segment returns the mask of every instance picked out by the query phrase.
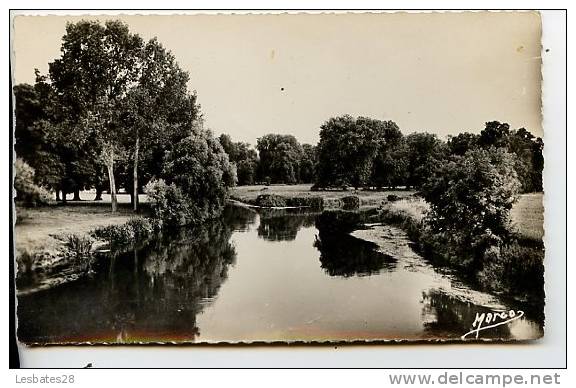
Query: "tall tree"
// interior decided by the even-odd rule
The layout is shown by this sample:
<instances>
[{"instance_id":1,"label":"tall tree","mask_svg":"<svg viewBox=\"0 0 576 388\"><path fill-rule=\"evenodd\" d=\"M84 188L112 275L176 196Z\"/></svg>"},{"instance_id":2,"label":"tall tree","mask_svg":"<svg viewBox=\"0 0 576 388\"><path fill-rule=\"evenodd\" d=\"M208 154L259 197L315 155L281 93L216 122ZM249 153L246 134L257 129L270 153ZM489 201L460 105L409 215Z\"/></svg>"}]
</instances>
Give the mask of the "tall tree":
<instances>
[{"instance_id":1,"label":"tall tree","mask_svg":"<svg viewBox=\"0 0 576 388\"><path fill-rule=\"evenodd\" d=\"M398 126L393 121L385 122L381 133L382 139L378 140L379 147L373 163L372 175L370 181L370 185L380 188L385 186L390 187L398 184L398 181L403 178L406 164L403 151L404 149L404 138Z\"/></svg>"},{"instance_id":2,"label":"tall tree","mask_svg":"<svg viewBox=\"0 0 576 388\"><path fill-rule=\"evenodd\" d=\"M346 186L351 185L356 188L363 187L369 183L373 168L375 158L385 141L387 130L397 130L396 124L391 121L385 121L362 117L355 118L347 115L330 119L321 126L320 139L317 149L318 158L317 173L317 184L324 187L333 186Z\"/></svg>"},{"instance_id":3,"label":"tall tree","mask_svg":"<svg viewBox=\"0 0 576 388\"><path fill-rule=\"evenodd\" d=\"M316 173L316 166L317 162L316 147L312 145L308 144L302 144L303 151L302 156L300 163L300 182L305 183L310 183L314 182Z\"/></svg>"},{"instance_id":4,"label":"tall tree","mask_svg":"<svg viewBox=\"0 0 576 388\"><path fill-rule=\"evenodd\" d=\"M34 176L35 183L59 193L66 169L57 147L51 140L50 135L51 127L49 121L52 97L49 88L44 87L41 81L34 85L22 84L14 86L15 106L15 150L17 157L21 158L37 172Z\"/></svg>"},{"instance_id":5,"label":"tall tree","mask_svg":"<svg viewBox=\"0 0 576 388\"><path fill-rule=\"evenodd\" d=\"M501 123L497 121L486 122L485 128L481 132L478 140L478 144L485 149L492 147L503 148L507 151L515 155L515 161L514 166L519 179L521 183L521 192L527 192L538 191L542 190L543 150L543 143L541 138L537 138L524 128L514 130L510 130L508 123Z\"/></svg>"},{"instance_id":6,"label":"tall tree","mask_svg":"<svg viewBox=\"0 0 576 388\"><path fill-rule=\"evenodd\" d=\"M227 154L230 161L236 165L238 185L250 185L254 183L256 176L256 171L258 164L258 156L256 151L248 143L240 142L233 142L231 138L228 134L221 134L218 139L224 150Z\"/></svg>"},{"instance_id":7,"label":"tall tree","mask_svg":"<svg viewBox=\"0 0 576 388\"><path fill-rule=\"evenodd\" d=\"M478 141L479 145L484 148L495 147L507 147L509 139L510 133L510 129L509 124L505 123L501 123L497 121L490 121L492 122L487 122L485 128L481 132Z\"/></svg>"},{"instance_id":8,"label":"tall tree","mask_svg":"<svg viewBox=\"0 0 576 388\"><path fill-rule=\"evenodd\" d=\"M98 158L107 168L112 200L112 212L117 210L116 188L114 176L114 164L124 152L121 142L122 137L121 132L127 129L120 126L121 121L122 107L130 90L137 86L141 70L143 40L137 35L131 34L126 24L119 21L108 21L103 25L96 21L81 21L67 24L66 33L62 39L61 57L49 64L49 81L54 90L62 113L59 124L63 130L74 134L77 143L84 144L88 143L93 151L98 154Z\"/></svg>"},{"instance_id":9,"label":"tall tree","mask_svg":"<svg viewBox=\"0 0 576 388\"><path fill-rule=\"evenodd\" d=\"M133 166L132 173L133 183L131 188L133 208L136 212L138 205L139 182L138 177L140 154L159 142L163 138L169 137L170 132L179 132L182 138L190 134L195 121L199 116L199 109L196 103L196 95L188 92L187 85L190 76L179 67L172 53L164 48L155 38L144 44L140 66L141 70L137 85L128 92L124 107L124 120L128 132L126 148L131 149Z\"/></svg>"},{"instance_id":10,"label":"tall tree","mask_svg":"<svg viewBox=\"0 0 576 388\"><path fill-rule=\"evenodd\" d=\"M463 156L467 151L478 148L479 146L479 141L480 135L474 134L467 132L463 132L455 136L450 137L448 140L447 145L450 153L453 155Z\"/></svg>"},{"instance_id":11,"label":"tall tree","mask_svg":"<svg viewBox=\"0 0 576 388\"><path fill-rule=\"evenodd\" d=\"M406 136L407 170L406 186L419 188L432 173L440 161L444 159L447 153L446 144L435 135L425 132L419 132L410 134Z\"/></svg>"},{"instance_id":12,"label":"tall tree","mask_svg":"<svg viewBox=\"0 0 576 388\"><path fill-rule=\"evenodd\" d=\"M256 148L258 149L260 161L259 166L259 174L262 180L270 180L271 183L282 183L293 184L299 182L299 164L303 152L302 147L295 137L291 135L272 134L268 134L257 139L257 144Z\"/></svg>"}]
</instances>

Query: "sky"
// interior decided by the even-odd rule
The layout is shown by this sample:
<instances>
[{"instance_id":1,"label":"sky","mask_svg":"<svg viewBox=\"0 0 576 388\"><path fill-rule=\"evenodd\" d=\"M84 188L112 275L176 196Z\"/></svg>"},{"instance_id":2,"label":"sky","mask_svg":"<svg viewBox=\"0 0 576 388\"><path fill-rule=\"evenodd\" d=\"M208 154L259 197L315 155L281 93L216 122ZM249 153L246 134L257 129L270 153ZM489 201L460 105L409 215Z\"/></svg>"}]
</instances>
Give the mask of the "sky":
<instances>
[{"instance_id":1,"label":"sky","mask_svg":"<svg viewBox=\"0 0 576 388\"><path fill-rule=\"evenodd\" d=\"M268 133L294 134L301 143L317 144L321 124L331 117L344 114L395 121L404 134L419 131L435 132L442 138L465 131L479 133L486 122L496 120L509 123L512 128L524 127L537 136L542 136L541 115L541 22L536 12L459 12L455 13L401 13L238 15L192 15L164 16L155 15L43 16L15 16L13 26L13 75L15 83L34 83L34 68L45 74L49 63L60 56L61 39L65 32L66 23L86 19L121 19L129 25L130 30L146 39L155 37L174 54L180 66L190 73L189 89L196 90L206 126L216 134L229 133L234 140L255 144L257 138Z\"/></svg>"}]
</instances>

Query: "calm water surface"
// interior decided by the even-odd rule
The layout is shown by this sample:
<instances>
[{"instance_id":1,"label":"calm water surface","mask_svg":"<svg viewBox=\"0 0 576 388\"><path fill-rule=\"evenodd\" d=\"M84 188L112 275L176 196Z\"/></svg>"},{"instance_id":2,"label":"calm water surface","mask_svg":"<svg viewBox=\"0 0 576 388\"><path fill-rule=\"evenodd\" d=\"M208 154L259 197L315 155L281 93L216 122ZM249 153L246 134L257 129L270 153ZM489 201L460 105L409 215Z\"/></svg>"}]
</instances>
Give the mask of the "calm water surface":
<instances>
[{"instance_id":1,"label":"calm water surface","mask_svg":"<svg viewBox=\"0 0 576 388\"><path fill-rule=\"evenodd\" d=\"M530 339L542 336L542 308L507 302L495 296L477 291L450 273L433 267L404 244L387 250L343 232L321 242L315 223L316 215L285 211L270 211L258 214L245 208L228 207L222 220L196 230L185 230L125 253L104 256L94 267L94 273L82 279L47 290L19 296L19 340L29 343L96 342L227 342L325 340L426 339L434 338L457 339L471 329L476 313L512 309L526 311L526 316L513 322L480 332L479 338ZM391 230L396 237L403 234L397 230Z\"/></svg>"}]
</instances>

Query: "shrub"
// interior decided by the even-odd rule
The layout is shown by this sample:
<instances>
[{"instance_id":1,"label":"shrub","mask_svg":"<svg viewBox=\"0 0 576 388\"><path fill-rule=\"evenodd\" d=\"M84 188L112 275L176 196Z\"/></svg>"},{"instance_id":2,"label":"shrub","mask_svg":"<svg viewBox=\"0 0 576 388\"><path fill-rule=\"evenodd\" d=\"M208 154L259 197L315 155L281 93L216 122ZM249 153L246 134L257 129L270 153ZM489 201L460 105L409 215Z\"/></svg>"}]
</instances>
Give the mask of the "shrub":
<instances>
[{"instance_id":1,"label":"shrub","mask_svg":"<svg viewBox=\"0 0 576 388\"><path fill-rule=\"evenodd\" d=\"M256 205L262 207L284 207L288 206L286 198L275 194L260 194L253 203Z\"/></svg>"},{"instance_id":2,"label":"shrub","mask_svg":"<svg viewBox=\"0 0 576 388\"><path fill-rule=\"evenodd\" d=\"M520 186L514 167L514 160L512 155L502 150L493 148L488 150L477 150L469 151L462 157L456 157L452 160L444 162L423 186L422 193L425 199L430 203L432 208L431 221L437 228L446 228L473 234L478 234L487 229L499 236L508 234L509 212L517 198Z\"/></svg>"},{"instance_id":3,"label":"shrub","mask_svg":"<svg viewBox=\"0 0 576 388\"><path fill-rule=\"evenodd\" d=\"M93 258L91 253L93 242L89 236L80 236L72 234L63 236L63 239L66 253L72 260L72 265L83 271L87 271L90 267Z\"/></svg>"},{"instance_id":4,"label":"shrub","mask_svg":"<svg viewBox=\"0 0 576 388\"><path fill-rule=\"evenodd\" d=\"M501 149L492 148L487 150L472 150L461 156L443 162L422 187L422 195L431 205L431 210L424 220L431 233L439 235L430 239L447 244L442 251L453 257L452 251L463 260L473 259L475 266L481 268L484 255L487 250L510 237L509 226L509 212L516 199L520 186L514 167L513 156Z\"/></svg>"},{"instance_id":5,"label":"shrub","mask_svg":"<svg viewBox=\"0 0 576 388\"><path fill-rule=\"evenodd\" d=\"M89 237L85 236L81 236L70 234L64 237L65 246L68 251L72 256L79 257L89 256L90 254L93 242Z\"/></svg>"},{"instance_id":6,"label":"shrub","mask_svg":"<svg viewBox=\"0 0 576 388\"><path fill-rule=\"evenodd\" d=\"M34 180L35 176L35 172L33 168L26 163L21 158L17 158L15 164L14 188L16 191L16 196L15 200L24 206L33 207L40 205L45 205L49 203L51 196L49 192L42 187L37 185Z\"/></svg>"},{"instance_id":7,"label":"shrub","mask_svg":"<svg viewBox=\"0 0 576 388\"><path fill-rule=\"evenodd\" d=\"M157 228L149 218L139 217L134 217L127 221L126 226L132 229L135 241L138 241L146 239L152 236L157 230Z\"/></svg>"},{"instance_id":8,"label":"shrub","mask_svg":"<svg viewBox=\"0 0 576 388\"><path fill-rule=\"evenodd\" d=\"M528 295L543 298L544 286L544 269L543 264L544 254L544 250L540 248L523 246L518 241L514 240L507 244L503 244L501 247L493 246L486 250L484 257L483 269L478 274L478 279L483 286L498 291L505 291L510 293Z\"/></svg>"},{"instance_id":9,"label":"shrub","mask_svg":"<svg viewBox=\"0 0 576 388\"><path fill-rule=\"evenodd\" d=\"M381 222L397 226L404 230L412 241L419 242L422 230L422 223L420 218L414 216L411 212L405 210L407 206L399 207L394 206L394 207L387 206L377 210L377 215L374 217L376 222ZM397 202L398 204L402 202Z\"/></svg>"},{"instance_id":10,"label":"shrub","mask_svg":"<svg viewBox=\"0 0 576 388\"><path fill-rule=\"evenodd\" d=\"M394 202L400 200L400 197L394 194L390 194L387 196L387 200L390 202Z\"/></svg>"},{"instance_id":11,"label":"shrub","mask_svg":"<svg viewBox=\"0 0 576 388\"><path fill-rule=\"evenodd\" d=\"M324 206L325 208L340 209L343 207L343 203L341 199L339 198L325 198L324 201Z\"/></svg>"},{"instance_id":12,"label":"shrub","mask_svg":"<svg viewBox=\"0 0 576 388\"><path fill-rule=\"evenodd\" d=\"M237 179L235 166L229 160L219 141L213 137L209 131L197 129L189 136L176 143L171 151L166 155L162 173L162 179L151 181L146 187L146 192L150 198L151 206L154 216L164 221L167 226L197 225L208 219L215 218L221 214L228 194L228 188L233 186Z\"/></svg>"},{"instance_id":13,"label":"shrub","mask_svg":"<svg viewBox=\"0 0 576 388\"><path fill-rule=\"evenodd\" d=\"M106 240L112 244L127 244L132 243L135 239L134 231L132 227L126 223L122 225L110 225L99 227L92 231L91 234L94 238L102 240Z\"/></svg>"},{"instance_id":14,"label":"shrub","mask_svg":"<svg viewBox=\"0 0 576 388\"><path fill-rule=\"evenodd\" d=\"M307 207L316 210L322 210L324 207L324 199L319 196L307 196L305 197L294 197L287 199L287 205L295 207Z\"/></svg>"},{"instance_id":15,"label":"shrub","mask_svg":"<svg viewBox=\"0 0 576 388\"><path fill-rule=\"evenodd\" d=\"M154 219L141 217L133 217L124 224L120 225L110 225L97 228L90 234L95 238L108 241L112 244L124 245L125 244L130 244L145 240L160 232L162 225L162 221Z\"/></svg>"},{"instance_id":16,"label":"shrub","mask_svg":"<svg viewBox=\"0 0 576 388\"><path fill-rule=\"evenodd\" d=\"M155 218L162 221L162 223L169 227L180 226L192 223L200 222L202 215L200 209L195 206L184 194L181 189L174 184L168 185L163 179L150 181L146 186L145 189L149 202L152 215Z\"/></svg>"},{"instance_id":17,"label":"shrub","mask_svg":"<svg viewBox=\"0 0 576 388\"><path fill-rule=\"evenodd\" d=\"M35 255L26 250L16 256L17 270L18 276L24 275L29 273L33 270L35 263L36 259Z\"/></svg>"},{"instance_id":18,"label":"shrub","mask_svg":"<svg viewBox=\"0 0 576 388\"><path fill-rule=\"evenodd\" d=\"M360 205L360 198L357 196L354 195L350 196L346 196L342 198L341 198L343 205L343 209L348 210L354 210L359 209Z\"/></svg>"}]
</instances>

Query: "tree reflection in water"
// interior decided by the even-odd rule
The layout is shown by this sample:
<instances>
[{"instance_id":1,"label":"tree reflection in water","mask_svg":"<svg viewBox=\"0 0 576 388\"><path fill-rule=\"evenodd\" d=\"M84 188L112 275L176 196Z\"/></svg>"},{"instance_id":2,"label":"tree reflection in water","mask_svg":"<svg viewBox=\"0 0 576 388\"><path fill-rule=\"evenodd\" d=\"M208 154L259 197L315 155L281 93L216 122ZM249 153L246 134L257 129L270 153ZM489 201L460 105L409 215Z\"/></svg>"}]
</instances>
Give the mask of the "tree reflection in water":
<instances>
[{"instance_id":1,"label":"tree reflection in water","mask_svg":"<svg viewBox=\"0 0 576 388\"><path fill-rule=\"evenodd\" d=\"M318 213L299 209L259 209L260 219L260 223L258 227L258 236L268 241L291 241L295 240L298 232L302 227L309 227L314 226L315 218Z\"/></svg>"},{"instance_id":2,"label":"tree reflection in water","mask_svg":"<svg viewBox=\"0 0 576 388\"><path fill-rule=\"evenodd\" d=\"M199 332L196 326L196 315L215 298L221 285L226 279L229 265L235 261L236 253L230 241L232 230L224 221L217 221L195 229L182 229L151 242L142 247L110 257L108 261L104 260L91 279L72 283L43 292L20 298L18 309L21 324L18 329L19 339L25 342L83 342L87 341L116 342L193 341Z\"/></svg>"},{"instance_id":3,"label":"tree reflection in water","mask_svg":"<svg viewBox=\"0 0 576 388\"><path fill-rule=\"evenodd\" d=\"M448 294L440 289L433 289L423 293L422 298L423 307L422 314L424 329L428 336L436 338L454 338L456 333L457 339L471 330L477 314L499 312L502 308L491 308L473 303ZM484 330L479 333L479 339L510 339L537 338L543 334L541 325L532 320L520 319L512 322ZM529 312L523 310L527 317L534 319ZM476 335L470 335L468 339L474 339ZM489 326L485 322L482 326Z\"/></svg>"},{"instance_id":4,"label":"tree reflection in water","mask_svg":"<svg viewBox=\"0 0 576 388\"><path fill-rule=\"evenodd\" d=\"M395 269L396 259L377 251L376 244L353 237L348 233L354 229L353 225L361 221L361 215L348 212L325 212L317 217L315 224L319 232L314 245L320 252L321 267L331 276L365 276L379 273L383 271L389 271Z\"/></svg>"},{"instance_id":5,"label":"tree reflection in water","mask_svg":"<svg viewBox=\"0 0 576 388\"><path fill-rule=\"evenodd\" d=\"M231 205L225 207L223 213L222 217L230 228L235 231L245 231L249 230L252 225L256 222L257 214L255 210L245 207L241 206L235 206Z\"/></svg>"}]
</instances>

